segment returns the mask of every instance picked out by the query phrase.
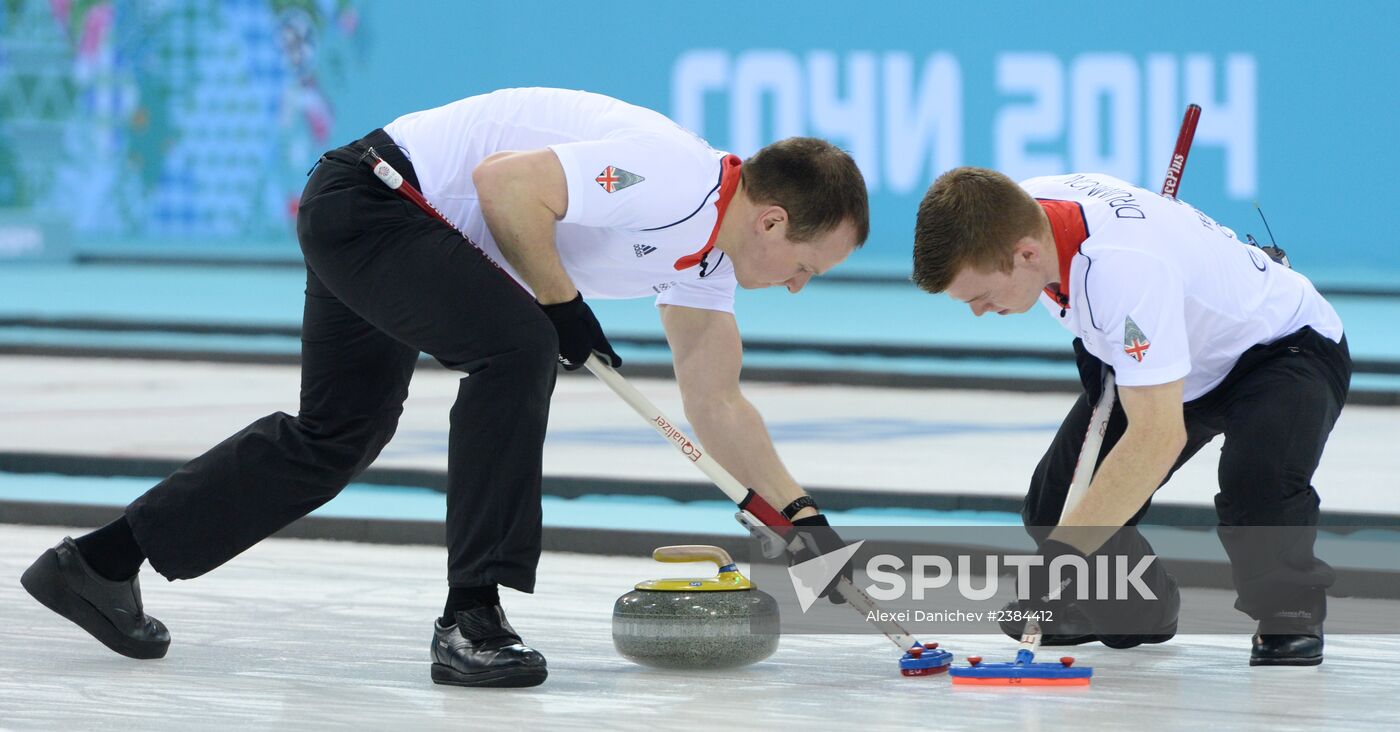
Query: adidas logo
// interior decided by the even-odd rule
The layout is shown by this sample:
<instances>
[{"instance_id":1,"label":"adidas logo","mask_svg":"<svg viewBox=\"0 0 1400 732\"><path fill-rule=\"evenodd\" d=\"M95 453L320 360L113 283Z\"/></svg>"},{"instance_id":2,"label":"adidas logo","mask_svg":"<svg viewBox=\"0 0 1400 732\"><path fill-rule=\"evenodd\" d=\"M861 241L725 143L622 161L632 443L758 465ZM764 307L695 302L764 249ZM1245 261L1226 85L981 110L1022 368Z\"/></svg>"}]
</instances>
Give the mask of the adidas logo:
<instances>
[{"instance_id":1,"label":"adidas logo","mask_svg":"<svg viewBox=\"0 0 1400 732\"><path fill-rule=\"evenodd\" d=\"M636 257L639 258L643 257L657 250L657 248L653 246L642 244L634 244L633 247Z\"/></svg>"}]
</instances>

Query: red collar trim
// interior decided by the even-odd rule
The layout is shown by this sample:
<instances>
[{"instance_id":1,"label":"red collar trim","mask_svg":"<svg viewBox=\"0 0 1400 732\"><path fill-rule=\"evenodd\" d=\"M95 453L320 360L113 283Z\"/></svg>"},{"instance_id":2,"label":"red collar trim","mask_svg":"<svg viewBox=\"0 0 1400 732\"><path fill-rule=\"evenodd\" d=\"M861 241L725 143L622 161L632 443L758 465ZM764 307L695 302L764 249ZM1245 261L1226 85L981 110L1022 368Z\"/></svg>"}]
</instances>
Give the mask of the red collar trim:
<instances>
[{"instance_id":1,"label":"red collar trim","mask_svg":"<svg viewBox=\"0 0 1400 732\"><path fill-rule=\"evenodd\" d=\"M1058 289L1047 287L1043 291L1064 308L1069 308L1069 294L1070 271L1073 258L1078 252L1080 246L1089 236L1084 213L1081 205L1077 202L1046 199L1036 199L1048 216L1055 242L1058 255L1059 275Z\"/></svg>"},{"instance_id":2,"label":"red collar trim","mask_svg":"<svg viewBox=\"0 0 1400 732\"><path fill-rule=\"evenodd\" d=\"M681 257L675 261L674 268L678 271L699 265L713 248L727 208L736 193L740 177L741 160L738 156L730 154L721 159L721 173L718 197L715 202L717 217L712 231L704 247L692 254Z\"/></svg>"}]
</instances>

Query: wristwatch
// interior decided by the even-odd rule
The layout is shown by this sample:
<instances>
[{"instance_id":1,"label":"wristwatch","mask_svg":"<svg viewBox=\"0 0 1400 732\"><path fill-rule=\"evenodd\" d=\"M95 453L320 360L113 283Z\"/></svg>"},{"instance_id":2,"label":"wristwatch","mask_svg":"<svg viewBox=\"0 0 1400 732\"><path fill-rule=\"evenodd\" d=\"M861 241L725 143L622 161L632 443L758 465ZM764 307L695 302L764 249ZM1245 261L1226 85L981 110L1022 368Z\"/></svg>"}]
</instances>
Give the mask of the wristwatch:
<instances>
[{"instance_id":1,"label":"wristwatch","mask_svg":"<svg viewBox=\"0 0 1400 732\"><path fill-rule=\"evenodd\" d=\"M792 520L795 515L804 508L811 508L820 510L814 499L807 495L803 495L793 501L780 511L788 520Z\"/></svg>"}]
</instances>

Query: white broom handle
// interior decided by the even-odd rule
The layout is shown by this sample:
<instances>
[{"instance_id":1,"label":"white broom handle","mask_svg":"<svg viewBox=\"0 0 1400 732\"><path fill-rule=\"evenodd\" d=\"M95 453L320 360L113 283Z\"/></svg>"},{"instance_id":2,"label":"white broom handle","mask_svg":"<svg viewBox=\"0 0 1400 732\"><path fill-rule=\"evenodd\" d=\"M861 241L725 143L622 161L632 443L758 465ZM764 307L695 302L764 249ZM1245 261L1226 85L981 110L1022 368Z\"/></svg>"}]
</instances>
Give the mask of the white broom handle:
<instances>
[{"instance_id":1,"label":"white broom handle","mask_svg":"<svg viewBox=\"0 0 1400 732\"><path fill-rule=\"evenodd\" d=\"M1092 479L1102 446L1109 419L1116 402L1116 392L1113 372L1108 370L1104 379L1103 391L1092 413L1085 437L1061 513L1060 522L1082 499Z\"/></svg>"},{"instance_id":2,"label":"white broom handle","mask_svg":"<svg viewBox=\"0 0 1400 732\"><path fill-rule=\"evenodd\" d=\"M716 461L703 451L702 447L693 441L662 413L659 408L607 363L595 354L591 354L584 365L611 389L687 459L693 463L708 477L736 504L740 503L746 498L748 490Z\"/></svg>"}]
</instances>

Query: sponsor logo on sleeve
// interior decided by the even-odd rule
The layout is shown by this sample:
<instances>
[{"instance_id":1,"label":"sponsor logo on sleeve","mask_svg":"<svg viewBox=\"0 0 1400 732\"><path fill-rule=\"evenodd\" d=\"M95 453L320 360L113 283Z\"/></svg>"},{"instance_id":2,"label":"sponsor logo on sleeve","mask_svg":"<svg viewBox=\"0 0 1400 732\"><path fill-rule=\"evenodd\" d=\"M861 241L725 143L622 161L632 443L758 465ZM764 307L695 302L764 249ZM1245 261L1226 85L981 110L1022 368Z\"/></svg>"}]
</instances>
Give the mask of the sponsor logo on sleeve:
<instances>
[{"instance_id":1,"label":"sponsor logo on sleeve","mask_svg":"<svg viewBox=\"0 0 1400 732\"><path fill-rule=\"evenodd\" d=\"M629 187L645 180L643 177L614 166L607 166L594 180L609 194Z\"/></svg>"},{"instance_id":2,"label":"sponsor logo on sleeve","mask_svg":"<svg viewBox=\"0 0 1400 732\"><path fill-rule=\"evenodd\" d=\"M1132 319L1127 317L1125 324L1123 343L1124 352L1140 363L1144 360L1150 345L1149 339Z\"/></svg>"}]
</instances>

